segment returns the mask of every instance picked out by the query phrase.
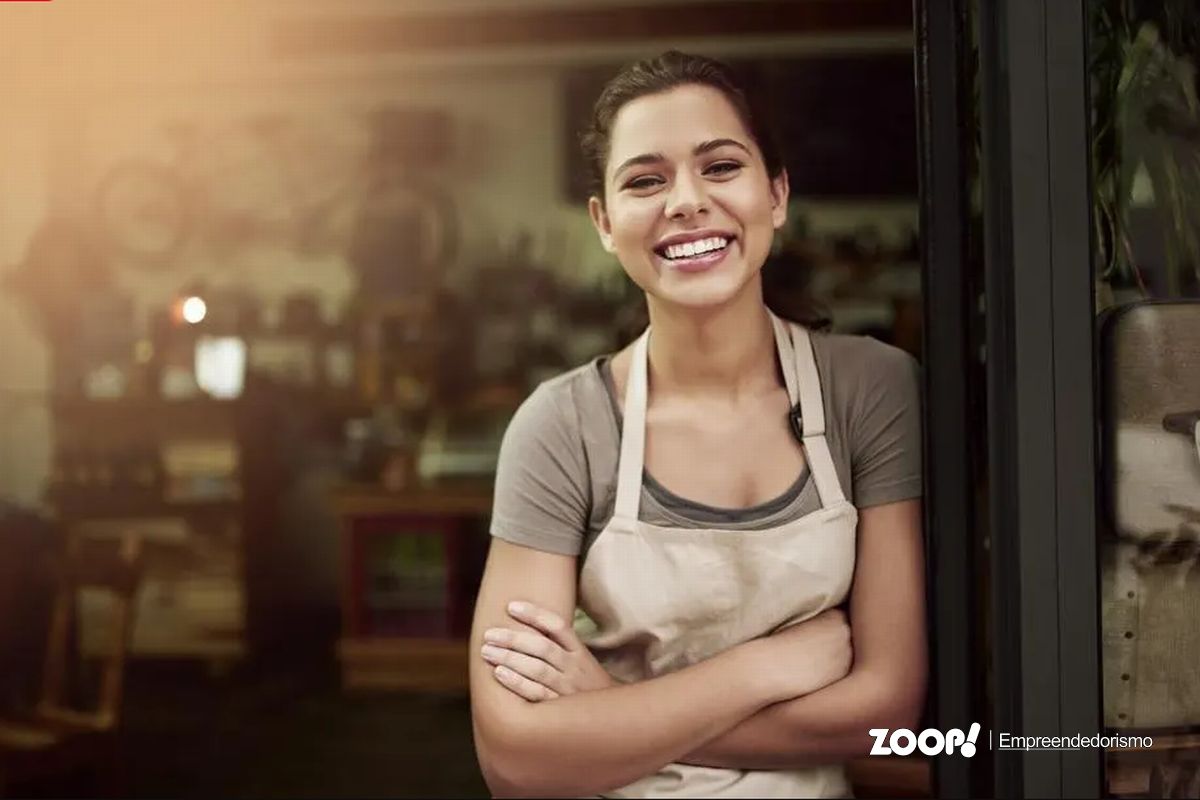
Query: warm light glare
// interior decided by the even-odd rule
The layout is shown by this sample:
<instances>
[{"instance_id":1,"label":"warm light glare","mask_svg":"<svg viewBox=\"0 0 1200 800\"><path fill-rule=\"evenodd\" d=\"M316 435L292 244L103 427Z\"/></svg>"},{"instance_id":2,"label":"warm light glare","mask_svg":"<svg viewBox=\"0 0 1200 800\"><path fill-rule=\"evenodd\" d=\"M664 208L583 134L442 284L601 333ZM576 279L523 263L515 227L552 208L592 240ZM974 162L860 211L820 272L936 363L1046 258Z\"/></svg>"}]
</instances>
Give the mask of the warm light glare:
<instances>
[{"instance_id":1,"label":"warm light glare","mask_svg":"<svg viewBox=\"0 0 1200 800\"><path fill-rule=\"evenodd\" d=\"M206 304L202 298L194 296L185 299L182 306L182 315L184 320L191 324L196 324L200 322L205 318L207 310Z\"/></svg>"},{"instance_id":2,"label":"warm light glare","mask_svg":"<svg viewBox=\"0 0 1200 800\"><path fill-rule=\"evenodd\" d=\"M213 397L220 399L232 399L238 397L243 391L247 357L247 348L245 342L237 337L200 337L196 344L194 365L197 385Z\"/></svg>"}]
</instances>

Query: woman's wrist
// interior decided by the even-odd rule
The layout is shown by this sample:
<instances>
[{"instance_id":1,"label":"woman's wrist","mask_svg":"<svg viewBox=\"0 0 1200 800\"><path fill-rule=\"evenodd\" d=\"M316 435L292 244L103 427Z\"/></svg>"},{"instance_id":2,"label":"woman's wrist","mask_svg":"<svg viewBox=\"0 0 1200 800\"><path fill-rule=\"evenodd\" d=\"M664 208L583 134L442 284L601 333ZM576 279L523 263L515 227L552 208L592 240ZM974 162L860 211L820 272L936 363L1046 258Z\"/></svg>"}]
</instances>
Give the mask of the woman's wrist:
<instances>
[{"instance_id":1,"label":"woman's wrist","mask_svg":"<svg viewBox=\"0 0 1200 800\"><path fill-rule=\"evenodd\" d=\"M759 707L763 707L795 697L794 680L789 681L785 669L785 663L776 657L769 638L750 640L740 644L723 653L721 657L729 657L734 663L733 669L738 683L746 689Z\"/></svg>"}]
</instances>

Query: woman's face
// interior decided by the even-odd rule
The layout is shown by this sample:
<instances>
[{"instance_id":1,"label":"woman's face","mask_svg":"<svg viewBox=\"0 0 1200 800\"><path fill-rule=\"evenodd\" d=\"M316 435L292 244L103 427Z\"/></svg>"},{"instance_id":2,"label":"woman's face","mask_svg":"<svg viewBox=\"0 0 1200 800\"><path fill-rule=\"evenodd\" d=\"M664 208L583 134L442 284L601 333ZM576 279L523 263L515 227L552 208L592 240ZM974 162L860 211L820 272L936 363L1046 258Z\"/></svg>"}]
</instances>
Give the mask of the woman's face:
<instances>
[{"instance_id":1,"label":"woman's face","mask_svg":"<svg viewBox=\"0 0 1200 800\"><path fill-rule=\"evenodd\" d=\"M632 280L658 302L700 309L725 304L747 291L760 292L760 270L771 249L774 232L785 223L788 188L785 172L773 181L768 176L760 150L729 101L719 90L703 85L685 85L630 101L620 109L612 124L608 162L605 170L606 204L592 197L588 209L606 250L615 254Z\"/></svg>"}]
</instances>

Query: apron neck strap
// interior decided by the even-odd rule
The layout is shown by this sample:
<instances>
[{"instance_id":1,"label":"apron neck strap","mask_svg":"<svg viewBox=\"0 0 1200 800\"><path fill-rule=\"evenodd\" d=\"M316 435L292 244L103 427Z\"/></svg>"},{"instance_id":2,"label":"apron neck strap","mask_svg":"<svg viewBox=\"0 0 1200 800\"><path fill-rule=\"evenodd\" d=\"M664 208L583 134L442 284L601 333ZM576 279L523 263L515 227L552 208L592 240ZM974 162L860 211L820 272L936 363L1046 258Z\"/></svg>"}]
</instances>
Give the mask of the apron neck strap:
<instances>
[{"instance_id":1,"label":"apron neck strap","mask_svg":"<svg viewBox=\"0 0 1200 800\"><path fill-rule=\"evenodd\" d=\"M768 311L773 329L778 357L790 405L795 408L799 402L800 383L797 374L797 365L793 342L793 335L788 329L787 324L773 313Z\"/></svg>"},{"instance_id":2,"label":"apron neck strap","mask_svg":"<svg viewBox=\"0 0 1200 800\"><path fill-rule=\"evenodd\" d=\"M788 325L791 333L791 341L794 348L793 366L798 378L798 398L789 392L793 406L799 401L802 424L802 434L804 438L823 436L825 432L825 420L823 398L819 374L817 370L810 335L807 329L800 325L792 323Z\"/></svg>"},{"instance_id":3,"label":"apron neck strap","mask_svg":"<svg viewBox=\"0 0 1200 800\"><path fill-rule=\"evenodd\" d=\"M634 343L624 398L624 403L614 520L629 525L636 523L643 479L645 426L646 409L648 402L648 341L650 330L649 326Z\"/></svg>"},{"instance_id":4,"label":"apron neck strap","mask_svg":"<svg viewBox=\"0 0 1200 800\"><path fill-rule=\"evenodd\" d=\"M815 359L810 333L804 326L793 323L788 323L794 355L793 363L798 381L801 439L823 508L827 508L837 503L844 502L845 498L825 435L825 415L820 376L815 363ZM789 395L795 407L796 399L789 388ZM777 325L783 324L776 318ZM788 373L785 368L785 382Z\"/></svg>"}]
</instances>

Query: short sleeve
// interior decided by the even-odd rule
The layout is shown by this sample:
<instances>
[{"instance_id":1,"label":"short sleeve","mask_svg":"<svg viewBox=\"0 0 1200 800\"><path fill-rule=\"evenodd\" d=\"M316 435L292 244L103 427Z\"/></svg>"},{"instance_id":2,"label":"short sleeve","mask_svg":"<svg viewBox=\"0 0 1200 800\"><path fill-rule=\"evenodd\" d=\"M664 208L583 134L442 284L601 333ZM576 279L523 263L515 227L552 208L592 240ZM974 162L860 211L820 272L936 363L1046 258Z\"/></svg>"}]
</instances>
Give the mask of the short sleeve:
<instances>
[{"instance_id":1,"label":"short sleeve","mask_svg":"<svg viewBox=\"0 0 1200 800\"><path fill-rule=\"evenodd\" d=\"M569 383L554 380L539 386L521 405L507 427L499 452L490 531L491 535L517 544L562 555L579 555L590 509L590 488L586 458Z\"/></svg>"},{"instance_id":2,"label":"short sleeve","mask_svg":"<svg viewBox=\"0 0 1200 800\"><path fill-rule=\"evenodd\" d=\"M919 497L922 493L921 451L922 447L921 422L920 375L917 363L908 353L891 346L873 342L868 363L864 364L852 405L848 429L850 443L854 503L861 508Z\"/></svg>"}]
</instances>

